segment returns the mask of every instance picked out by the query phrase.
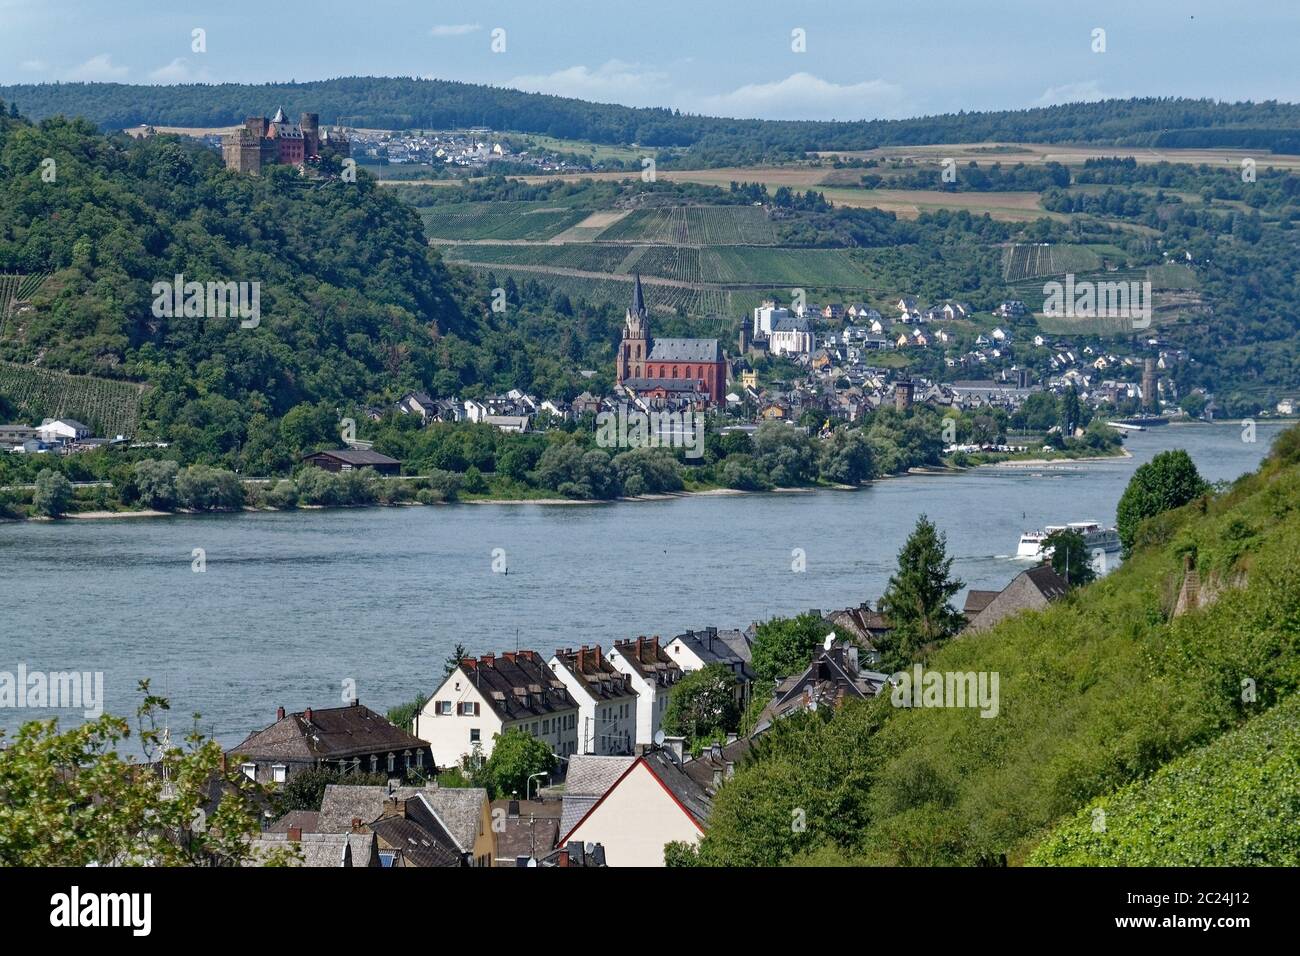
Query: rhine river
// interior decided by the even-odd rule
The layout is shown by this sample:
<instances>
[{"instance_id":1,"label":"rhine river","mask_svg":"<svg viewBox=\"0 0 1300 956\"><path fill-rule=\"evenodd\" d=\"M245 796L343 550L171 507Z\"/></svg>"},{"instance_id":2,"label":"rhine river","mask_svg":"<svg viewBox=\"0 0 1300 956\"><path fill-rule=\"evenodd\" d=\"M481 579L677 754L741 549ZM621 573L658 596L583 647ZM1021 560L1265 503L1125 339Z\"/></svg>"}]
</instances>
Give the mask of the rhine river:
<instances>
[{"instance_id":1,"label":"rhine river","mask_svg":"<svg viewBox=\"0 0 1300 956\"><path fill-rule=\"evenodd\" d=\"M668 638L690 627L742 627L767 617L878 601L916 516L924 512L946 534L954 572L969 587L999 589L1028 564L1013 559L1021 530L1081 519L1114 524L1116 503L1135 468L1161 450L1185 447L1207 480L1230 480L1256 468L1281 426L1261 423L1254 443L1245 442L1241 425L1165 426L1127 437L1132 458L1028 467L984 467L957 474L908 476L880 481L855 491L696 497L590 505L459 505L205 516L0 523L0 672L103 671L106 711L132 717L138 678L150 677L153 691L170 698L174 739L201 713L200 727L228 746L273 721L277 705L296 710L340 705L345 681L354 681L360 702L380 711L435 688L446 657L458 641L475 654L531 647L548 657L557 648L655 634ZM81 710L2 709L0 727L10 733L25 720L56 715L69 724L81 721ZM196 547L206 554L206 571L191 570ZM806 571L792 571L794 549L803 549Z\"/></svg>"}]
</instances>

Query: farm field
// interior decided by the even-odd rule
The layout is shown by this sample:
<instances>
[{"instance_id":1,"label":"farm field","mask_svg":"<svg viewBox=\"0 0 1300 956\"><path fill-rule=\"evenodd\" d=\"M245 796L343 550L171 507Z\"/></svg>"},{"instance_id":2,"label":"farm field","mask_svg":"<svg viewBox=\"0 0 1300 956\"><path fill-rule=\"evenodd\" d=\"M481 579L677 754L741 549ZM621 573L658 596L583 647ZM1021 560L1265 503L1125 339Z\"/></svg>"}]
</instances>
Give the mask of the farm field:
<instances>
[{"instance_id":1,"label":"farm field","mask_svg":"<svg viewBox=\"0 0 1300 956\"><path fill-rule=\"evenodd\" d=\"M479 202L453 203L418 208L426 233L432 239L548 239L587 218L589 210L566 207L546 202Z\"/></svg>"},{"instance_id":2,"label":"farm field","mask_svg":"<svg viewBox=\"0 0 1300 956\"><path fill-rule=\"evenodd\" d=\"M1165 162L1228 167L1239 167L1243 158L1254 158L1262 168L1300 169L1300 155L1272 154L1236 149L1184 148L1157 148L1122 146L1085 147L1056 144L1007 143L972 143L879 148L865 151L829 151L812 154L818 156L940 163L943 159L952 158L962 162L973 160L982 164L998 161L1007 164L1041 165L1051 162L1080 167L1089 158L1130 157L1143 164Z\"/></svg>"},{"instance_id":3,"label":"farm field","mask_svg":"<svg viewBox=\"0 0 1300 956\"><path fill-rule=\"evenodd\" d=\"M585 300L593 304L612 304L623 307L630 300L633 279L631 275L576 274L513 266L486 267L474 266L477 272L495 271L498 278L508 275L517 283L537 281L576 300ZM691 285L655 277L643 277L643 290L648 307L652 312L677 313L699 317L717 315L722 316L729 333L735 311L730 290Z\"/></svg>"},{"instance_id":4,"label":"farm field","mask_svg":"<svg viewBox=\"0 0 1300 956\"><path fill-rule=\"evenodd\" d=\"M0 361L0 394L19 414L36 421L43 417L72 417L91 427L96 435L110 437L120 434L133 437L137 426L140 401L146 386L128 382L77 375L8 362Z\"/></svg>"},{"instance_id":5,"label":"farm field","mask_svg":"<svg viewBox=\"0 0 1300 956\"><path fill-rule=\"evenodd\" d=\"M722 206L674 206L636 210L599 234L600 241L630 241L684 245L755 244L776 244L777 236L775 227L762 208L751 206L726 205Z\"/></svg>"}]
</instances>

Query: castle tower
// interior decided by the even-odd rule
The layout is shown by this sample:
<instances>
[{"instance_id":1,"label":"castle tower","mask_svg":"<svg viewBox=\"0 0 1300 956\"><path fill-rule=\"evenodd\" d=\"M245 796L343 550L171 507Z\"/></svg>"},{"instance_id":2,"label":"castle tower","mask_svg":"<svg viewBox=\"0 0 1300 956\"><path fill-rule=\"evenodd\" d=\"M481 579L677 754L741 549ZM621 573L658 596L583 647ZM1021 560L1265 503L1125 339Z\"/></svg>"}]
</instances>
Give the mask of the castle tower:
<instances>
[{"instance_id":1,"label":"castle tower","mask_svg":"<svg viewBox=\"0 0 1300 956\"><path fill-rule=\"evenodd\" d=\"M319 156L320 149L319 118L317 113L302 113L300 116L299 125L303 135L304 143L304 150L306 158L311 158Z\"/></svg>"},{"instance_id":2,"label":"castle tower","mask_svg":"<svg viewBox=\"0 0 1300 956\"><path fill-rule=\"evenodd\" d=\"M907 412L913 405L914 383L909 380L903 380L896 383L894 391L895 409L900 412Z\"/></svg>"},{"instance_id":3,"label":"castle tower","mask_svg":"<svg viewBox=\"0 0 1300 956\"><path fill-rule=\"evenodd\" d=\"M1156 379L1154 358L1145 358L1142 380L1142 407L1149 411L1159 411L1158 390Z\"/></svg>"},{"instance_id":4,"label":"castle tower","mask_svg":"<svg viewBox=\"0 0 1300 956\"><path fill-rule=\"evenodd\" d=\"M645 377L645 362L650 352L650 328L649 319L640 278L638 273L635 278L632 302L625 315L625 325L617 359L616 378L617 384L621 385L626 379Z\"/></svg>"}]
</instances>

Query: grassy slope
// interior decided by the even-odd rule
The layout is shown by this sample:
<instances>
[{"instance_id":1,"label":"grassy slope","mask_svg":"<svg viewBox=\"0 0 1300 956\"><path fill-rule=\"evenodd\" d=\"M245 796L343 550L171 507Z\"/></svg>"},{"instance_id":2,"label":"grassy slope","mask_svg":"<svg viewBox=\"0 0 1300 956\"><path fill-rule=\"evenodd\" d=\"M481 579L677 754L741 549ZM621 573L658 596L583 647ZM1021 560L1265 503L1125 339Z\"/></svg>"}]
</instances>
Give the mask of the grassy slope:
<instances>
[{"instance_id":1,"label":"grassy slope","mask_svg":"<svg viewBox=\"0 0 1300 956\"><path fill-rule=\"evenodd\" d=\"M1228 494L1210 501L1203 516L1196 503L1151 523L1145 546L1116 573L1043 612L1022 615L981 636L956 640L935 654L927 666L940 670L1000 672L1001 715L984 720L972 709L893 710L871 748L880 763L864 845L876 861L910 864L979 862L1005 854L1015 863L1058 821L1100 795L1151 773L1164 763L1238 725L1246 716L1293 694L1300 683L1300 584L1292 570L1300 549L1300 431L1290 431L1260 473L1240 480ZM1167 620L1184 553L1196 553L1201 574L1247 574L1247 587L1227 592L1213 607ZM1240 684L1247 677L1257 682L1258 703L1242 704Z\"/></svg>"},{"instance_id":2,"label":"grassy slope","mask_svg":"<svg viewBox=\"0 0 1300 956\"><path fill-rule=\"evenodd\" d=\"M927 865L1022 863L1054 829L1111 792L1151 776L1162 767L1294 696L1300 685L1300 581L1294 573L1294 556L1300 552L1300 427L1278 437L1270 459L1218 497L1203 499L1144 524L1134 556L1114 573L1044 610L1019 615L982 634L955 639L925 661L928 670L999 673L1000 713L984 719L976 709L894 708L887 697L845 706L830 720L784 720L716 797L700 860L710 864L835 863ZM1203 579L1246 581L1207 608L1170 618L1187 554L1193 554ZM1247 677L1255 682L1256 701L1244 704L1240 687ZM802 832L790 832L789 817L796 807L808 823ZM1269 774L1264 783L1294 788L1295 778ZM1274 807L1294 798L1283 792L1266 796Z\"/></svg>"},{"instance_id":3,"label":"grassy slope","mask_svg":"<svg viewBox=\"0 0 1300 956\"><path fill-rule=\"evenodd\" d=\"M1075 866L1084 865L1156 866L1183 865L1241 866L1252 865L1300 866L1300 700L1300 694L1294 696L1210 744L1166 765L1150 778L1126 786L1087 807L1059 827L1029 857L1030 864ZM1093 827L1096 810L1104 812L1099 826Z\"/></svg>"}]
</instances>

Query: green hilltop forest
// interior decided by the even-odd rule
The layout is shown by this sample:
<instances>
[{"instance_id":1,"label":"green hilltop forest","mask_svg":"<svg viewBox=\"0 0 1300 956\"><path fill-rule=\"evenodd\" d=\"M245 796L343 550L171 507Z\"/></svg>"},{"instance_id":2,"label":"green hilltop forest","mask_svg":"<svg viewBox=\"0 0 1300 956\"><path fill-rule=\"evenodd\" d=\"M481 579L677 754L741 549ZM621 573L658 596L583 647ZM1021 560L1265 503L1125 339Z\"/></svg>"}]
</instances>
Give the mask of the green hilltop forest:
<instances>
[{"instance_id":1,"label":"green hilltop forest","mask_svg":"<svg viewBox=\"0 0 1300 956\"><path fill-rule=\"evenodd\" d=\"M1300 106L1282 103L1222 103L1207 99L1146 98L1070 104L1013 111L959 113L910 119L843 122L738 120L686 114L665 108L634 108L447 80L379 77L343 77L302 83L137 85L106 83L43 83L0 87L0 96L37 120L56 115L87 117L105 129L121 129L143 124L205 127L237 124L258 104L282 104L289 113L318 112L322 122L364 127L449 129L478 126L609 144L637 144L659 148L689 148L693 162L722 165L791 158L811 149L861 150L879 146L982 141L1079 142L1166 147L1233 147L1300 153Z\"/></svg>"},{"instance_id":2,"label":"green hilltop forest","mask_svg":"<svg viewBox=\"0 0 1300 956\"><path fill-rule=\"evenodd\" d=\"M1000 673L1000 709L991 720L972 708L895 708L888 697L783 719L758 742L718 793L699 856L672 844L668 859L685 865L868 864L905 865L1295 865L1300 859L1300 734L1296 732L1300 681L1300 584L1292 567L1300 546L1300 427L1281 433L1259 471L1140 524L1133 556L1112 574L1074 591L1042 612L1021 613L986 632L953 638L922 659L927 671ZM1202 606L1174 615L1187 561L1199 574ZM801 811L807 828L791 827L794 811Z\"/></svg>"},{"instance_id":3,"label":"green hilltop forest","mask_svg":"<svg viewBox=\"0 0 1300 956\"><path fill-rule=\"evenodd\" d=\"M417 212L361 175L357 182L305 177L286 167L255 178L226 172L216 152L176 137L104 136L85 120L51 119L39 124L0 114L0 274L47 275L25 310L0 325L0 358L6 362L147 384L140 417L146 435L172 437L181 431L197 436L189 458L226 452L246 436L301 405L341 407L388 398L416 388L452 395L472 384L482 388L532 387L547 394L576 393L583 387L577 368L611 366L617 321L612 309L491 313L489 287L463 271L451 273L426 242ZM242 328L240 320L153 316L153 286L181 274L188 280L259 282L261 319L256 328ZM53 182L42 179L45 158L54 159ZM16 413L0 395L0 419ZM522 298L511 283L512 302Z\"/></svg>"}]
</instances>

